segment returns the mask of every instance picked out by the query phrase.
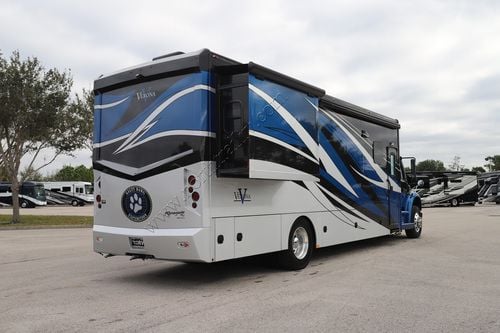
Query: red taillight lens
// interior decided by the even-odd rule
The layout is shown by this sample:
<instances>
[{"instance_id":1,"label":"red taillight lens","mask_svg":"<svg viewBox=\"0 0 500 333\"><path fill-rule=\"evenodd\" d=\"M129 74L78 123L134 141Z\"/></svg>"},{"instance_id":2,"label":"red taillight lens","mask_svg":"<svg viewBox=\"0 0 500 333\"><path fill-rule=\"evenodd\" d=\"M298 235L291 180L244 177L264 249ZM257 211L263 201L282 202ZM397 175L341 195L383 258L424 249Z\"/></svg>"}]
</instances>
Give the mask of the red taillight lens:
<instances>
[{"instance_id":1,"label":"red taillight lens","mask_svg":"<svg viewBox=\"0 0 500 333\"><path fill-rule=\"evenodd\" d=\"M192 193L193 191L193 187L189 187L188 189L189 193Z\"/></svg>"},{"instance_id":2,"label":"red taillight lens","mask_svg":"<svg viewBox=\"0 0 500 333\"><path fill-rule=\"evenodd\" d=\"M99 193L96 197L96 200L99 204L101 201L101 196Z\"/></svg>"},{"instance_id":3,"label":"red taillight lens","mask_svg":"<svg viewBox=\"0 0 500 333\"><path fill-rule=\"evenodd\" d=\"M191 174L188 178L188 181L189 185L194 185L196 182L196 177L192 175Z\"/></svg>"},{"instance_id":4,"label":"red taillight lens","mask_svg":"<svg viewBox=\"0 0 500 333\"><path fill-rule=\"evenodd\" d=\"M192 208L195 208L193 209L197 208L197 203L193 202L192 204Z\"/></svg>"},{"instance_id":5,"label":"red taillight lens","mask_svg":"<svg viewBox=\"0 0 500 333\"><path fill-rule=\"evenodd\" d=\"M193 191L192 196L193 201L198 201L200 198L200 196L198 192L194 192Z\"/></svg>"}]
</instances>

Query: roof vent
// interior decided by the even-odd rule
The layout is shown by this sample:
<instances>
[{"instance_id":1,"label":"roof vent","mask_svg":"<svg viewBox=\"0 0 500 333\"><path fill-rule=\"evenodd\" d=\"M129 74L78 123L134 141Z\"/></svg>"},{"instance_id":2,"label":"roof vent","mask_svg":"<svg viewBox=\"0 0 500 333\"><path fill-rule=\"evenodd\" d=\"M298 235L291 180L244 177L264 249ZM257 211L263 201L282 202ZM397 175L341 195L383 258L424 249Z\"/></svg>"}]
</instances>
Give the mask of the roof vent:
<instances>
[{"instance_id":1,"label":"roof vent","mask_svg":"<svg viewBox=\"0 0 500 333\"><path fill-rule=\"evenodd\" d=\"M159 56L152 59L154 61L165 58L174 56L179 55L185 54L186 53L179 51L175 51L177 52L174 52Z\"/></svg>"}]
</instances>

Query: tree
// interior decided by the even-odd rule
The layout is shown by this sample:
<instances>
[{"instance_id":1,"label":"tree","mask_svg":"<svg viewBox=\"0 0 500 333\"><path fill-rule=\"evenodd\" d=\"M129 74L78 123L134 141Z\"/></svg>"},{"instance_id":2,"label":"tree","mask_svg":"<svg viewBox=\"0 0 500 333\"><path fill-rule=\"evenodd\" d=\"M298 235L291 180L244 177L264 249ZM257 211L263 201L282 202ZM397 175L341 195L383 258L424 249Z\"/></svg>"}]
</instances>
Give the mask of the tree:
<instances>
[{"instance_id":1,"label":"tree","mask_svg":"<svg viewBox=\"0 0 500 333\"><path fill-rule=\"evenodd\" d=\"M5 168L1 165L0 166L0 181L6 181L8 178L7 172Z\"/></svg>"},{"instance_id":2,"label":"tree","mask_svg":"<svg viewBox=\"0 0 500 333\"><path fill-rule=\"evenodd\" d=\"M93 172L92 168L88 168L82 165L75 167L66 165L54 175L54 180L59 181L80 181L93 182Z\"/></svg>"},{"instance_id":3,"label":"tree","mask_svg":"<svg viewBox=\"0 0 500 333\"><path fill-rule=\"evenodd\" d=\"M36 57L22 60L18 51L14 51L9 59L5 59L0 55L0 154L3 165L12 184L13 212L12 222L16 224L19 220L19 185L23 178L18 178L21 159L25 156L29 157L27 170L37 171L53 162L60 154L69 154L73 151L83 147L90 137L88 123L92 122L91 111L87 110L85 99L78 96L71 101L70 94L72 83L72 79L69 71L60 71L54 68L46 70ZM48 150L53 153L48 157L44 159L40 166L35 167L35 163L39 158L43 150L46 154ZM27 173L24 177L30 177Z\"/></svg>"},{"instance_id":4,"label":"tree","mask_svg":"<svg viewBox=\"0 0 500 333\"><path fill-rule=\"evenodd\" d=\"M471 171L481 173L487 172L486 171L483 167L479 166L480 167L473 167Z\"/></svg>"},{"instance_id":5,"label":"tree","mask_svg":"<svg viewBox=\"0 0 500 333\"><path fill-rule=\"evenodd\" d=\"M461 160L462 159L458 156L454 156L453 160L449 165L449 169L452 171L462 171L464 166L460 164Z\"/></svg>"},{"instance_id":6,"label":"tree","mask_svg":"<svg viewBox=\"0 0 500 333\"><path fill-rule=\"evenodd\" d=\"M489 156L485 158L485 161L487 161L487 164L484 166L490 171L495 171L500 170L500 155L495 155L493 156Z\"/></svg>"},{"instance_id":7,"label":"tree","mask_svg":"<svg viewBox=\"0 0 500 333\"><path fill-rule=\"evenodd\" d=\"M24 180L41 181L43 181L43 177L44 178L40 172L31 167L30 168L26 167L25 169L20 172L20 178Z\"/></svg>"},{"instance_id":8,"label":"tree","mask_svg":"<svg viewBox=\"0 0 500 333\"><path fill-rule=\"evenodd\" d=\"M445 171L446 169L443 162L438 160L437 160L427 159L429 160L424 160L416 164L416 171Z\"/></svg>"},{"instance_id":9,"label":"tree","mask_svg":"<svg viewBox=\"0 0 500 333\"><path fill-rule=\"evenodd\" d=\"M75 110L76 115L81 119L80 124L80 129L86 138L83 146L88 149L92 152L93 147L92 146L93 122L94 98L93 92L85 89L82 89L82 97L76 94L76 104L78 106Z\"/></svg>"}]
</instances>

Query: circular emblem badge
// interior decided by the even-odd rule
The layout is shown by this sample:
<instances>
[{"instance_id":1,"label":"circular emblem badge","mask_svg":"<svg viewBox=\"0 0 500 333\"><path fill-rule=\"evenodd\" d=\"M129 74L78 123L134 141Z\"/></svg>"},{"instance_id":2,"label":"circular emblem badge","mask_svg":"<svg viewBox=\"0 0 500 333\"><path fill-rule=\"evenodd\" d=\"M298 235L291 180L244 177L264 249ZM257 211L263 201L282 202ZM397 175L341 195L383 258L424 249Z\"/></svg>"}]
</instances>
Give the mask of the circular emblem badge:
<instances>
[{"instance_id":1,"label":"circular emblem badge","mask_svg":"<svg viewBox=\"0 0 500 333\"><path fill-rule=\"evenodd\" d=\"M145 189L139 186L131 186L126 189L122 196L122 208L125 214L131 221L136 222L141 222L147 219L151 213L152 207L151 199L149 195Z\"/></svg>"}]
</instances>

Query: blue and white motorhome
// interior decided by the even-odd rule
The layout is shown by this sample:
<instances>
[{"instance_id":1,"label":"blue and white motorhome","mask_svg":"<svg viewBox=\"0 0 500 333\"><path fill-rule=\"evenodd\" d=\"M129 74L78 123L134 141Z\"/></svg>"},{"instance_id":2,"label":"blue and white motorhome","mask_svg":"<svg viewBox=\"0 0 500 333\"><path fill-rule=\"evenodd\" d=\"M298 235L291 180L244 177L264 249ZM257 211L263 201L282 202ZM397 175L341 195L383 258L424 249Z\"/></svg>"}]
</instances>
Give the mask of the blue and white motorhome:
<instances>
[{"instance_id":1,"label":"blue and white motorhome","mask_svg":"<svg viewBox=\"0 0 500 333\"><path fill-rule=\"evenodd\" d=\"M326 95L323 90L254 63L242 64L205 49L197 52L169 54L144 64L101 77L95 81L94 145L93 158L96 202L93 235L94 250L106 256L125 255L135 258L150 258L183 261L211 262L275 252L284 266L291 269L301 269L307 265L315 248L387 235L405 230L408 237L418 238L422 230L421 200L408 186L400 158L398 121Z\"/></svg>"}]
</instances>

